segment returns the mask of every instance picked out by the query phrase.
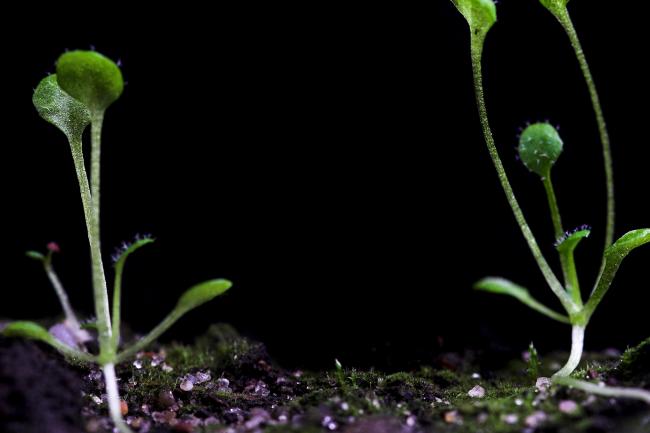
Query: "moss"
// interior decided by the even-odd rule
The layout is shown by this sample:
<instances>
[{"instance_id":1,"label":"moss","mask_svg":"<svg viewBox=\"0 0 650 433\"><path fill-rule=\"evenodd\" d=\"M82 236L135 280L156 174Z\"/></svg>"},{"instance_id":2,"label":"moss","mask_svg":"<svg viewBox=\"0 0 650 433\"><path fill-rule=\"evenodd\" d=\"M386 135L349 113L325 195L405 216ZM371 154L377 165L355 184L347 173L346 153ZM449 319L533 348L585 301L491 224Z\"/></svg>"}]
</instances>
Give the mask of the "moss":
<instances>
[{"instance_id":1,"label":"moss","mask_svg":"<svg viewBox=\"0 0 650 433\"><path fill-rule=\"evenodd\" d=\"M622 355L620 364L617 370L616 376L624 380L633 380L643 386L646 386L650 384L650 338L648 338L635 347L627 349Z\"/></svg>"},{"instance_id":2,"label":"moss","mask_svg":"<svg viewBox=\"0 0 650 433\"><path fill-rule=\"evenodd\" d=\"M519 359L503 362L500 368L480 370L481 356L469 353L461 358L462 367L455 370L427 365L413 371L404 371L390 374L376 370L360 370L352 368L295 374L273 363L262 344L243 338L230 326L214 325L192 345L173 344L163 349L167 356L165 362L174 368L169 374L145 360L139 369L129 363L120 368L121 383L133 415L146 416L141 410L143 403L153 410L161 410L156 397L161 390L172 389L179 407L175 411L178 418L195 416L201 419L213 416L219 424L201 427L198 432L217 432L244 423L261 407L274 420L260 430L264 433L288 432L305 433L326 432L323 422L328 419L337 424L337 432L397 431L411 416L422 432L483 432L498 433L521 432L526 428L525 418L538 411L543 411L547 419L537 431L572 432L611 431L634 431L647 407L634 402L598 398L589 400L583 392L562 387L554 388L542 399L526 372L527 364ZM619 361L605 354L585 354L585 362L576 374L580 376L598 376L606 381ZM644 372L648 346L647 342L625 353L619 369L635 366ZM180 391L179 384L183 375L210 370L213 380L204 384L196 384L191 392ZM566 358L566 354L557 353L545 356L539 367L540 374L550 373L556 364ZM559 403L563 400L574 400L579 406L575 414L561 413ZM484 398L471 398L467 392L477 385L485 388ZM230 386L225 390L217 388L215 384L218 378L228 378ZM257 393L256 386L262 380L269 392ZM279 413L285 415L284 422L278 422ZM102 390L94 390L91 394L100 395Z\"/></svg>"}]
</instances>

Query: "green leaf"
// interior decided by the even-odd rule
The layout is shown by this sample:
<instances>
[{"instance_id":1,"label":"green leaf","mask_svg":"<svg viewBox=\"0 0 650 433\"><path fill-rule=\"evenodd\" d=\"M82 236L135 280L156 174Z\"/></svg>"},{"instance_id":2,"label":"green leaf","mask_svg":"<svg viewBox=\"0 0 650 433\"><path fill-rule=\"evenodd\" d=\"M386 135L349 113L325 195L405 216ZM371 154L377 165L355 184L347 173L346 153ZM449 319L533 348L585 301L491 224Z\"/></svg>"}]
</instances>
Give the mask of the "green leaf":
<instances>
[{"instance_id":1,"label":"green leaf","mask_svg":"<svg viewBox=\"0 0 650 433\"><path fill-rule=\"evenodd\" d=\"M566 11L567 5L569 0L540 0L540 3L552 13L555 15L562 13Z\"/></svg>"},{"instance_id":2,"label":"green leaf","mask_svg":"<svg viewBox=\"0 0 650 433\"><path fill-rule=\"evenodd\" d=\"M569 253L573 252L582 239L586 238L590 235L591 229L584 229L578 230L571 233L568 233L564 236L556 241L555 248L561 253Z\"/></svg>"},{"instance_id":3,"label":"green leaf","mask_svg":"<svg viewBox=\"0 0 650 433\"><path fill-rule=\"evenodd\" d=\"M116 100L122 93L124 85L122 74L116 63L103 55L94 51L86 51L78 50L65 53L59 57L56 66L59 84L70 95L88 106L92 113L102 112Z\"/></svg>"},{"instance_id":4,"label":"green leaf","mask_svg":"<svg viewBox=\"0 0 650 433\"><path fill-rule=\"evenodd\" d=\"M496 7L493 0L451 0L452 2L467 21L472 32L478 34L485 35L489 29L493 26L496 21Z\"/></svg>"},{"instance_id":5,"label":"green leaf","mask_svg":"<svg viewBox=\"0 0 650 433\"><path fill-rule=\"evenodd\" d=\"M141 339L127 348L117 355L117 363L121 362L135 355L138 351L142 350L152 343L170 327L181 317L190 310L199 306L226 292L232 285L230 281L222 279L215 279L198 284L187 290L180 298L175 308L151 331Z\"/></svg>"},{"instance_id":6,"label":"green leaf","mask_svg":"<svg viewBox=\"0 0 650 433\"><path fill-rule=\"evenodd\" d=\"M153 243L156 240L148 236L137 239L130 244L126 245L119 250L113 257L114 262L116 267L121 265L122 266L129 255L145 245Z\"/></svg>"},{"instance_id":7,"label":"green leaf","mask_svg":"<svg viewBox=\"0 0 650 433\"><path fill-rule=\"evenodd\" d=\"M54 337L44 328L36 323L29 321L16 321L10 323L3 329L2 334L8 337L18 337L42 341L52 344Z\"/></svg>"},{"instance_id":8,"label":"green leaf","mask_svg":"<svg viewBox=\"0 0 650 433\"><path fill-rule=\"evenodd\" d=\"M534 299L526 289L506 279L498 277L487 277L477 282L474 286L475 289L498 294L508 295L517 299L531 308L555 320L565 323L570 323L569 318L550 309Z\"/></svg>"},{"instance_id":9,"label":"green leaf","mask_svg":"<svg viewBox=\"0 0 650 433\"><path fill-rule=\"evenodd\" d=\"M232 285L230 281L223 279L214 279L198 284L189 289L179 298L176 309L180 311L187 311L201 305L226 292Z\"/></svg>"},{"instance_id":10,"label":"green leaf","mask_svg":"<svg viewBox=\"0 0 650 433\"><path fill-rule=\"evenodd\" d=\"M56 75L49 75L40 82L34 93L32 101L40 116L44 119L58 128L70 139L80 139L85 128L90 122L90 112L86 106L72 97L60 88Z\"/></svg>"},{"instance_id":11,"label":"green leaf","mask_svg":"<svg viewBox=\"0 0 650 433\"><path fill-rule=\"evenodd\" d=\"M45 256L42 253L35 251L30 250L25 253L27 257L28 257L35 260L41 261L41 262L45 260Z\"/></svg>"},{"instance_id":12,"label":"green leaf","mask_svg":"<svg viewBox=\"0 0 650 433\"><path fill-rule=\"evenodd\" d=\"M80 351L61 342L54 337L44 328L36 323L28 321L16 321L10 323L4 328L0 334L9 337L14 337L23 338L41 341L48 344L56 349L68 358L76 361L88 363L95 362L96 360L95 356Z\"/></svg>"},{"instance_id":13,"label":"green leaf","mask_svg":"<svg viewBox=\"0 0 650 433\"><path fill-rule=\"evenodd\" d=\"M611 259L621 260L626 256L634 249L645 244L650 242L650 229L637 229L627 233L620 238L606 250L605 254L609 261Z\"/></svg>"},{"instance_id":14,"label":"green leaf","mask_svg":"<svg viewBox=\"0 0 650 433\"><path fill-rule=\"evenodd\" d=\"M639 229L628 232L606 249L604 255L604 264L594 289L587 303L584 308L584 314L586 321L590 318L601 301L609 289L623 259L634 249L647 243L650 243L650 229Z\"/></svg>"}]
</instances>

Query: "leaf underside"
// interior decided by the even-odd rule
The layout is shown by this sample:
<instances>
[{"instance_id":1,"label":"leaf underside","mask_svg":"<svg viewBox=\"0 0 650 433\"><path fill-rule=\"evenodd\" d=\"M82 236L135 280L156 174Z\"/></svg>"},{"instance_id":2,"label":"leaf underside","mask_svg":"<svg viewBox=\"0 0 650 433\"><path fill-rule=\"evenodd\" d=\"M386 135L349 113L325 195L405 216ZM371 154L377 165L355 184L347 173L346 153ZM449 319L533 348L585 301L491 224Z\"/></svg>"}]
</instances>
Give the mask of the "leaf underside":
<instances>
[{"instance_id":1,"label":"leaf underside","mask_svg":"<svg viewBox=\"0 0 650 433\"><path fill-rule=\"evenodd\" d=\"M504 278L498 277L487 277L477 282L474 286L475 289L494 293L512 296L531 308L555 320L565 323L570 323L569 318L548 308L532 297L527 289L512 282Z\"/></svg>"}]
</instances>

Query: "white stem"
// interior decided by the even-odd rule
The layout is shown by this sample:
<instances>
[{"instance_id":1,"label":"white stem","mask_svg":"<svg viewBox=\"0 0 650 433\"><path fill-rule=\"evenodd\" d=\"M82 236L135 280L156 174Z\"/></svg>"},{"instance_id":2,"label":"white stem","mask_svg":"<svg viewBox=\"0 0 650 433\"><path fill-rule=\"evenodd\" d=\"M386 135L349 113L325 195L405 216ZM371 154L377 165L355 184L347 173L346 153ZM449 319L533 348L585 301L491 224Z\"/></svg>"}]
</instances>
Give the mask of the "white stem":
<instances>
[{"instance_id":1,"label":"white stem","mask_svg":"<svg viewBox=\"0 0 650 433\"><path fill-rule=\"evenodd\" d=\"M108 401L109 412L110 416L116 427L121 433L133 433L131 429L127 426L122 417L120 400L117 383L114 365L113 363L109 363L102 366L105 382Z\"/></svg>"},{"instance_id":2,"label":"white stem","mask_svg":"<svg viewBox=\"0 0 650 433\"><path fill-rule=\"evenodd\" d=\"M51 265L45 264L45 269L47 276L55 290L65 314L68 325L72 327L76 333L80 329L80 325L72 308L65 290L57 275Z\"/></svg>"},{"instance_id":3,"label":"white stem","mask_svg":"<svg viewBox=\"0 0 650 433\"><path fill-rule=\"evenodd\" d=\"M562 377L568 377L578 366L580 362L583 350L584 342L585 326L574 325L572 328L572 342L570 355L568 360L564 366L557 372L553 376L553 378Z\"/></svg>"},{"instance_id":4,"label":"white stem","mask_svg":"<svg viewBox=\"0 0 650 433\"><path fill-rule=\"evenodd\" d=\"M640 388L634 388L612 387L606 386L569 378L559 378L557 383L576 388L589 393L609 397L629 398L642 400L649 404L650 404L650 392Z\"/></svg>"}]
</instances>

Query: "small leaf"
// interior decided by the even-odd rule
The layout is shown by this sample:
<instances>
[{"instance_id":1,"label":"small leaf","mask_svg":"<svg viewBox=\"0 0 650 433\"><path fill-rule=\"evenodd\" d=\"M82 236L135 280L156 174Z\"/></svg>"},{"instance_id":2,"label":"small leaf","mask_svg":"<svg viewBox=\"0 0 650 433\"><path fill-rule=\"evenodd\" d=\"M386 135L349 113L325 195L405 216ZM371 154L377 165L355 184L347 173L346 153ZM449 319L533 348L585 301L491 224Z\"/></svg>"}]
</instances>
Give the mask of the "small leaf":
<instances>
[{"instance_id":1,"label":"small leaf","mask_svg":"<svg viewBox=\"0 0 650 433\"><path fill-rule=\"evenodd\" d=\"M27 257L28 257L35 260L41 261L41 262L45 260L45 256L41 253L36 251L32 251L30 250L25 253Z\"/></svg>"},{"instance_id":2,"label":"small leaf","mask_svg":"<svg viewBox=\"0 0 650 433\"><path fill-rule=\"evenodd\" d=\"M590 234L591 230L587 228L583 228L572 232L568 232L561 238L556 241L555 246L558 251L562 253L570 253L575 249L582 239L587 238Z\"/></svg>"},{"instance_id":3,"label":"small leaf","mask_svg":"<svg viewBox=\"0 0 650 433\"><path fill-rule=\"evenodd\" d=\"M28 321L16 321L10 323L3 329L2 334L8 337L19 337L43 341L51 344L54 339L46 329L36 323Z\"/></svg>"},{"instance_id":4,"label":"small leaf","mask_svg":"<svg viewBox=\"0 0 650 433\"><path fill-rule=\"evenodd\" d=\"M128 256L140 248L155 241L156 240L148 236L140 237L135 239L132 243L128 244L126 243L116 251L112 258L116 266L120 263L124 263L124 262Z\"/></svg>"},{"instance_id":5,"label":"small leaf","mask_svg":"<svg viewBox=\"0 0 650 433\"><path fill-rule=\"evenodd\" d=\"M69 94L86 105L93 113L102 112L115 101L119 98L123 90L124 84L121 71L117 64L103 55L94 51L87 51L77 50L65 53L59 57L56 66L59 84Z\"/></svg>"},{"instance_id":6,"label":"small leaf","mask_svg":"<svg viewBox=\"0 0 650 433\"><path fill-rule=\"evenodd\" d=\"M32 101L40 116L44 119L58 128L70 139L80 139L85 128L90 122L90 113L85 105L78 101L62 90L58 83L57 75L49 75L40 82L34 93Z\"/></svg>"},{"instance_id":7,"label":"small leaf","mask_svg":"<svg viewBox=\"0 0 650 433\"><path fill-rule=\"evenodd\" d=\"M485 35L489 29L493 26L496 21L496 7L493 0L452 0L452 2L467 21L472 32L473 33Z\"/></svg>"},{"instance_id":8,"label":"small leaf","mask_svg":"<svg viewBox=\"0 0 650 433\"><path fill-rule=\"evenodd\" d=\"M584 308L584 316L589 319L609 289L616 274L624 258L634 249L647 243L650 243L650 228L633 230L627 233L606 249L604 255L605 260L603 268L590 297Z\"/></svg>"},{"instance_id":9,"label":"small leaf","mask_svg":"<svg viewBox=\"0 0 650 433\"><path fill-rule=\"evenodd\" d=\"M186 311L195 308L226 292L232 285L230 281L222 279L214 279L198 284L189 289L180 297L176 307L177 310Z\"/></svg>"},{"instance_id":10,"label":"small leaf","mask_svg":"<svg viewBox=\"0 0 650 433\"><path fill-rule=\"evenodd\" d=\"M609 258L621 260L634 249L645 244L650 242L650 229L637 229L627 233L620 238L606 250L605 254L609 261Z\"/></svg>"},{"instance_id":11,"label":"small leaf","mask_svg":"<svg viewBox=\"0 0 650 433\"><path fill-rule=\"evenodd\" d=\"M550 309L534 299L526 289L506 279L498 277L487 277L477 282L474 286L475 289L498 294L502 294L511 296L517 299L531 308L555 320L565 323L570 323L569 318Z\"/></svg>"}]
</instances>

